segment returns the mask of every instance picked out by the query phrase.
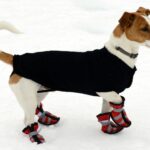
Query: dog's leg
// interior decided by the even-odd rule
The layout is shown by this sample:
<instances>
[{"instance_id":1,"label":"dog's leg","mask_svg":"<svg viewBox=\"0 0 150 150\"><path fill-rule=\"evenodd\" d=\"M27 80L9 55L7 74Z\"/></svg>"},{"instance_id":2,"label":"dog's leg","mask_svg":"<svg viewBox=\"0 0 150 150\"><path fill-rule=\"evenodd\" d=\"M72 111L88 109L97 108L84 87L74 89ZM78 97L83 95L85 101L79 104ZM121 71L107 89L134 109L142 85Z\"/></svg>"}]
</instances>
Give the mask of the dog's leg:
<instances>
[{"instance_id":1,"label":"dog's leg","mask_svg":"<svg viewBox=\"0 0 150 150\"><path fill-rule=\"evenodd\" d=\"M23 78L23 77L18 80L18 82L14 81L16 82L12 83L13 78L14 80L15 74L10 77L10 79L9 84L18 101L20 105L24 111L25 115L25 117L24 121L25 125L29 125L33 123L34 121L35 111L37 104L36 96L36 92L38 88L38 85L34 82L25 78Z\"/></svg>"},{"instance_id":2,"label":"dog's leg","mask_svg":"<svg viewBox=\"0 0 150 150\"><path fill-rule=\"evenodd\" d=\"M113 91L111 92L100 92L99 95L103 97L104 99L105 97L105 100L109 102L110 106L114 109L111 112L111 117L116 124L122 127L129 127L131 125L131 121L128 118L124 109L124 106L125 98L121 96L117 93Z\"/></svg>"},{"instance_id":3,"label":"dog's leg","mask_svg":"<svg viewBox=\"0 0 150 150\"><path fill-rule=\"evenodd\" d=\"M112 108L107 100L103 99L103 100L102 106L101 113L105 113L113 111L112 110Z\"/></svg>"},{"instance_id":4,"label":"dog's leg","mask_svg":"<svg viewBox=\"0 0 150 150\"><path fill-rule=\"evenodd\" d=\"M38 122L44 125L53 125L57 123L59 123L57 122L61 119L60 118L47 111L44 111L43 106L44 105L40 102L47 96L48 92L44 92L42 93L37 93L37 101L38 105L36 109L36 115L39 117ZM40 86L38 90L39 91L44 90L43 87L44 86Z\"/></svg>"},{"instance_id":5,"label":"dog's leg","mask_svg":"<svg viewBox=\"0 0 150 150\"><path fill-rule=\"evenodd\" d=\"M25 123L26 128L24 128L23 132L29 135L31 141L33 142L37 142L39 144L44 142L44 140L42 136L38 134L38 124L34 122L35 111L37 106L37 91L39 87L40 86L36 83L30 80L19 76L15 74L14 74L10 77L9 84L17 99L20 105L24 111L25 117L24 121Z\"/></svg>"},{"instance_id":6,"label":"dog's leg","mask_svg":"<svg viewBox=\"0 0 150 150\"><path fill-rule=\"evenodd\" d=\"M37 101L39 107L41 103L44 99L45 99L49 92L39 92L41 93L37 93ZM48 89L46 88L41 85L40 85L38 89L38 91L44 90Z\"/></svg>"},{"instance_id":7,"label":"dog's leg","mask_svg":"<svg viewBox=\"0 0 150 150\"><path fill-rule=\"evenodd\" d=\"M96 93L103 98L103 105L101 114L97 115L98 120L102 125L102 130L103 132L111 134L116 133L122 130L124 128L122 127L127 127L131 125L131 123L128 118L124 109L123 110L124 102L124 98L120 96L120 95L113 91L111 92L102 92ZM110 121L110 116L116 124L116 125Z\"/></svg>"},{"instance_id":8,"label":"dog's leg","mask_svg":"<svg viewBox=\"0 0 150 150\"><path fill-rule=\"evenodd\" d=\"M107 101L108 102L121 103L122 101L122 100L121 96L117 93L113 91L109 92L98 92L97 94Z\"/></svg>"}]
</instances>

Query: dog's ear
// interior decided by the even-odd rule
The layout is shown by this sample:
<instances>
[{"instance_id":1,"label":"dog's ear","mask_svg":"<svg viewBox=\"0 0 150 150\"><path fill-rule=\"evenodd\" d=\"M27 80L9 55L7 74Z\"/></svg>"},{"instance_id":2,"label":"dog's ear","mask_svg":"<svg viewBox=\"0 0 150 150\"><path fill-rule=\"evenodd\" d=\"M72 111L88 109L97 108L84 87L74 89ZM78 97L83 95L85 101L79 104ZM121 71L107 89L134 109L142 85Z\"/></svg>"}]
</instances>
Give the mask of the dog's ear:
<instances>
[{"instance_id":1,"label":"dog's ear","mask_svg":"<svg viewBox=\"0 0 150 150\"><path fill-rule=\"evenodd\" d=\"M122 16L119 21L119 23L122 29L124 30L132 25L136 17L137 16L133 13L125 12Z\"/></svg>"},{"instance_id":2,"label":"dog's ear","mask_svg":"<svg viewBox=\"0 0 150 150\"><path fill-rule=\"evenodd\" d=\"M150 15L150 9L147 9L143 7L139 7L137 11L135 11L141 14L146 16Z\"/></svg>"}]
</instances>

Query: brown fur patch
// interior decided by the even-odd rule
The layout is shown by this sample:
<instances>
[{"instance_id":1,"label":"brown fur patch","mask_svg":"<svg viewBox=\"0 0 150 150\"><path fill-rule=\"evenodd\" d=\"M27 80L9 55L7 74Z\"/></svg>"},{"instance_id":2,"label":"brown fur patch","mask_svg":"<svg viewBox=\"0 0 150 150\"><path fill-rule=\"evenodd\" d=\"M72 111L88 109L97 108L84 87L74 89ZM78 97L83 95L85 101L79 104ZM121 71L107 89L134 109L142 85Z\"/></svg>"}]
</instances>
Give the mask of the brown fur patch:
<instances>
[{"instance_id":1,"label":"brown fur patch","mask_svg":"<svg viewBox=\"0 0 150 150\"><path fill-rule=\"evenodd\" d=\"M17 74L13 74L10 78L9 80L9 84L15 84L19 82L19 81L22 77Z\"/></svg>"},{"instance_id":2,"label":"brown fur patch","mask_svg":"<svg viewBox=\"0 0 150 150\"><path fill-rule=\"evenodd\" d=\"M9 64L11 64L12 66L13 60L13 55L9 54L5 52L0 52L0 60L1 60L6 63Z\"/></svg>"},{"instance_id":3,"label":"brown fur patch","mask_svg":"<svg viewBox=\"0 0 150 150\"><path fill-rule=\"evenodd\" d=\"M119 19L119 24L115 29L113 33L114 33L114 36L119 37L124 33L125 33L128 39L132 41L135 41L141 43L145 42L146 40L150 40L150 26L144 18L144 17L140 16L142 15L136 12L137 13L126 13L128 12L124 13L120 20Z\"/></svg>"},{"instance_id":4,"label":"brown fur patch","mask_svg":"<svg viewBox=\"0 0 150 150\"><path fill-rule=\"evenodd\" d=\"M141 43L145 42L146 40L150 40L150 26L147 22L142 16L135 14L136 16L135 20L130 28L127 28L125 32L128 39L134 41Z\"/></svg>"},{"instance_id":5,"label":"brown fur patch","mask_svg":"<svg viewBox=\"0 0 150 150\"><path fill-rule=\"evenodd\" d=\"M118 26L114 29L113 33L116 37L120 37L123 33L123 31L121 27L119 26L121 25L116 25Z\"/></svg>"}]
</instances>

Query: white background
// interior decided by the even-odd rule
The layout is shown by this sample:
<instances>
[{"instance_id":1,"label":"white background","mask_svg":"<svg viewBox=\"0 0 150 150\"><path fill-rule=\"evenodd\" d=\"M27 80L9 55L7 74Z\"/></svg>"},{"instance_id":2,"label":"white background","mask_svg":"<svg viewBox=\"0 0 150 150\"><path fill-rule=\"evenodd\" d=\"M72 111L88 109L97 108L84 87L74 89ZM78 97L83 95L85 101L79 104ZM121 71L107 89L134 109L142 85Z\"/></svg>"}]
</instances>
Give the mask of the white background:
<instances>
[{"instance_id":1,"label":"white background","mask_svg":"<svg viewBox=\"0 0 150 150\"><path fill-rule=\"evenodd\" d=\"M41 126L42 129L41 134L46 138L46 143L40 146L30 143L29 139L23 136L21 131L24 127L23 120L23 112L13 94L10 90L8 85L8 81L12 68L1 62L0 65L0 143L0 149L5 150L32 150L36 149L45 150L116 150L124 149L122 150L150 150L150 117L149 119L150 112L150 49L143 47L141 47L140 53L137 64L138 71L136 73L132 87L126 90L123 94L126 98L126 109L130 118L132 121L132 126L120 133L115 135L107 135L100 132L100 125L95 117L101 110L101 98L79 94L58 92L50 93L44 101L45 108L55 114L61 117L61 121L57 126L49 127L45 127ZM112 31L117 24L119 19L124 11L135 11L139 6L150 7L150 2L146 0L139 1L135 0L128 0L124 1L116 0L111 1L109 0L31 0L0 0L0 20L8 21L12 23L24 33L19 35L13 34L6 31L0 31L0 49L13 54L20 54L28 52L51 50L85 51L103 47L105 42L107 41Z\"/></svg>"}]
</instances>

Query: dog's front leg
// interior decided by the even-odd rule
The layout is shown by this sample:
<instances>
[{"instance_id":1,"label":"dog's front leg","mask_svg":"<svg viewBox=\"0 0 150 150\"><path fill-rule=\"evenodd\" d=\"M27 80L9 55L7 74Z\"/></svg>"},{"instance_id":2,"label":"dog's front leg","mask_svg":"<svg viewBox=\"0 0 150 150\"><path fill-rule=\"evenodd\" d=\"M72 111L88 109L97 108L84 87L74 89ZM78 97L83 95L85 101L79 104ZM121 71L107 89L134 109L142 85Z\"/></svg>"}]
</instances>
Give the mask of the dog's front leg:
<instances>
[{"instance_id":1,"label":"dog's front leg","mask_svg":"<svg viewBox=\"0 0 150 150\"><path fill-rule=\"evenodd\" d=\"M103 99L102 106L101 113L105 113L113 111L112 110L112 108L107 100Z\"/></svg>"},{"instance_id":2,"label":"dog's front leg","mask_svg":"<svg viewBox=\"0 0 150 150\"><path fill-rule=\"evenodd\" d=\"M120 132L124 127L129 127L131 124L130 120L128 118L124 109L124 104L125 100L124 97L120 96L120 95L113 91L109 92L98 92L97 94L103 98L103 106L101 114L97 115L98 120L102 125L102 131L106 133L112 134ZM111 119L115 122L113 122L109 119Z\"/></svg>"},{"instance_id":3,"label":"dog's front leg","mask_svg":"<svg viewBox=\"0 0 150 150\"><path fill-rule=\"evenodd\" d=\"M31 141L33 142L37 142L39 144L44 142L44 138L38 133L38 122L37 124L34 120L36 107L37 107L37 91L40 85L30 80L19 76L15 74L13 74L10 78L9 82L10 86L18 101L20 105L24 111L25 117L24 122L26 127L23 129L23 133L29 135Z\"/></svg>"}]
</instances>

